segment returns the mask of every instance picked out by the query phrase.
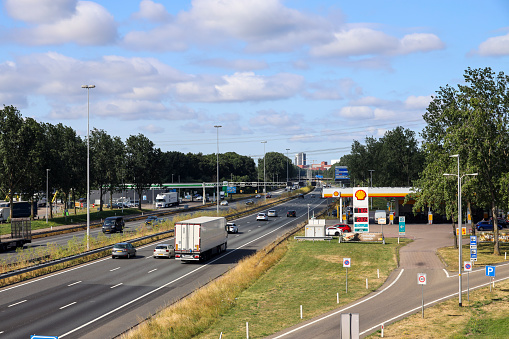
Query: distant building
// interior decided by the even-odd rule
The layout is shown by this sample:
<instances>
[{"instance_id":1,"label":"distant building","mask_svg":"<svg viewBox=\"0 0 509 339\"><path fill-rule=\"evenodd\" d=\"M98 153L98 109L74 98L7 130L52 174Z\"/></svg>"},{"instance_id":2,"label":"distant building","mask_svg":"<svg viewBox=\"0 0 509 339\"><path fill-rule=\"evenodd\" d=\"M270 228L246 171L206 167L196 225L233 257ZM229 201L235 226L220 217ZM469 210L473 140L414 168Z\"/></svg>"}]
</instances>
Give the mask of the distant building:
<instances>
[{"instance_id":1,"label":"distant building","mask_svg":"<svg viewBox=\"0 0 509 339\"><path fill-rule=\"evenodd\" d=\"M295 165L299 166L300 167L306 166L306 154L302 152L295 154Z\"/></svg>"},{"instance_id":2,"label":"distant building","mask_svg":"<svg viewBox=\"0 0 509 339\"><path fill-rule=\"evenodd\" d=\"M328 165L326 161L323 161L319 164L313 164L308 167L312 170L320 170L324 171L332 167L330 166L332 165Z\"/></svg>"}]
</instances>

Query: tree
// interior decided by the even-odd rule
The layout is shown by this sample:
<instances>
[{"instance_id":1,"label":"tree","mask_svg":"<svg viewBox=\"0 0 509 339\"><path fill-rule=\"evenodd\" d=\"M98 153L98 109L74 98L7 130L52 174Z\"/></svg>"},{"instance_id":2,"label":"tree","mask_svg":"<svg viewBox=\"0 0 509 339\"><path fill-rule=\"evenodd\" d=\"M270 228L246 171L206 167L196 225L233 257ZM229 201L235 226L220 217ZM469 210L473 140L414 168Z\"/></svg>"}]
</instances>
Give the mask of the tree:
<instances>
[{"instance_id":1,"label":"tree","mask_svg":"<svg viewBox=\"0 0 509 339\"><path fill-rule=\"evenodd\" d=\"M160 166L160 149L154 149L154 143L142 134L138 134L137 136L130 136L126 141L126 149L127 171L128 177L133 183L140 199L139 204L139 209L141 209L141 198L143 191L158 181L157 172L158 174L158 166Z\"/></svg>"},{"instance_id":2,"label":"tree","mask_svg":"<svg viewBox=\"0 0 509 339\"><path fill-rule=\"evenodd\" d=\"M509 78L501 71L497 76L489 67L482 69L467 69L464 75L465 85L458 85L457 89L447 86L441 87L429 105L423 118L428 123L422 133L427 162L426 169L429 174L426 179L438 178L443 167L439 163L444 161L451 165L447 171L452 174L455 162L445 157L455 154L459 154L461 174L478 172L478 179L468 180L462 185L462 192L480 207L489 207L493 216L495 237L494 255L500 255L497 221L497 208L507 201L508 192L507 181L509 166L507 161L509 149L509 101L508 88ZM437 189L437 185L429 182L421 182L421 191L429 196L434 194L424 191ZM435 172L434 177L430 174Z\"/></svg>"}]
</instances>

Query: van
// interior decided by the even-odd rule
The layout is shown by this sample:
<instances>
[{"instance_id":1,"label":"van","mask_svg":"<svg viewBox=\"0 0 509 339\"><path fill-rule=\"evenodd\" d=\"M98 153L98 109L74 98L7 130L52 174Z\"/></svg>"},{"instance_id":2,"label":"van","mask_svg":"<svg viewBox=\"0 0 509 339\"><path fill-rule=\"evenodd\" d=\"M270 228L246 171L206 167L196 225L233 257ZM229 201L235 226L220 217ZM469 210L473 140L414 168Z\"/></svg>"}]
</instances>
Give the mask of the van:
<instances>
[{"instance_id":1,"label":"van","mask_svg":"<svg viewBox=\"0 0 509 339\"><path fill-rule=\"evenodd\" d=\"M375 213L374 220L375 218L375 223L379 224L378 223L378 219L381 218L385 218L387 217L386 212L385 210L376 210Z\"/></svg>"},{"instance_id":2,"label":"van","mask_svg":"<svg viewBox=\"0 0 509 339\"><path fill-rule=\"evenodd\" d=\"M102 232L104 233L123 232L124 227L125 223L122 217L116 216L112 217L107 217L104 221L102 228Z\"/></svg>"}]
</instances>

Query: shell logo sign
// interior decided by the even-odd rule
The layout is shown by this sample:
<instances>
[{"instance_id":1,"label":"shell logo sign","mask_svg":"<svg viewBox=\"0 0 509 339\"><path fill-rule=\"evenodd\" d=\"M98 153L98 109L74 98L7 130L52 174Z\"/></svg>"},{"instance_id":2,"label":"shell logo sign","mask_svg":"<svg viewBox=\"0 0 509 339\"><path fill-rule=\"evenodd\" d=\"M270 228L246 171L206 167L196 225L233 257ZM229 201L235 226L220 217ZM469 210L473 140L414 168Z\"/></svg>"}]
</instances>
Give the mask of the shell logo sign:
<instances>
[{"instance_id":1,"label":"shell logo sign","mask_svg":"<svg viewBox=\"0 0 509 339\"><path fill-rule=\"evenodd\" d=\"M358 200L364 200L367 196L366 192L363 190L357 190L355 193L355 198Z\"/></svg>"},{"instance_id":2,"label":"shell logo sign","mask_svg":"<svg viewBox=\"0 0 509 339\"><path fill-rule=\"evenodd\" d=\"M333 195L334 197L338 197L339 196L339 192L338 191L334 191Z\"/></svg>"}]
</instances>

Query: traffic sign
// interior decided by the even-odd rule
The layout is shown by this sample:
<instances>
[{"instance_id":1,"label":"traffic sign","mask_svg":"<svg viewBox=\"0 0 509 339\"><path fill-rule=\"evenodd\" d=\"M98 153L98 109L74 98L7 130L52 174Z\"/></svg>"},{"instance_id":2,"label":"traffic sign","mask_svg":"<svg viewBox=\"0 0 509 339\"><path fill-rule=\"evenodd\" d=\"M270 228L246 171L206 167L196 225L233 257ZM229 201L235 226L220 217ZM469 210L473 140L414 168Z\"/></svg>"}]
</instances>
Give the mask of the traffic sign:
<instances>
[{"instance_id":1,"label":"traffic sign","mask_svg":"<svg viewBox=\"0 0 509 339\"><path fill-rule=\"evenodd\" d=\"M471 248L470 251L470 255L471 261L477 261L477 248Z\"/></svg>"},{"instance_id":2,"label":"traffic sign","mask_svg":"<svg viewBox=\"0 0 509 339\"><path fill-rule=\"evenodd\" d=\"M418 273L418 284L422 285L426 285L426 273Z\"/></svg>"},{"instance_id":3,"label":"traffic sign","mask_svg":"<svg viewBox=\"0 0 509 339\"><path fill-rule=\"evenodd\" d=\"M489 265L485 266L485 275L488 276L493 277L497 276L495 274L495 266L487 266Z\"/></svg>"},{"instance_id":4,"label":"traffic sign","mask_svg":"<svg viewBox=\"0 0 509 339\"><path fill-rule=\"evenodd\" d=\"M470 261L465 261L464 264L464 271L468 272L472 271L472 262Z\"/></svg>"},{"instance_id":5,"label":"traffic sign","mask_svg":"<svg viewBox=\"0 0 509 339\"><path fill-rule=\"evenodd\" d=\"M473 246L477 246L477 236L470 236L470 245Z\"/></svg>"},{"instance_id":6,"label":"traffic sign","mask_svg":"<svg viewBox=\"0 0 509 339\"><path fill-rule=\"evenodd\" d=\"M347 268L351 267L351 262L350 258L343 258L343 267Z\"/></svg>"},{"instance_id":7,"label":"traffic sign","mask_svg":"<svg viewBox=\"0 0 509 339\"><path fill-rule=\"evenodd\" d=\"M405 229L406 227L405 218L404 216L400 216L399 219L399 234L401 235L405 235Z\"/></svg>"}]
</instances>

